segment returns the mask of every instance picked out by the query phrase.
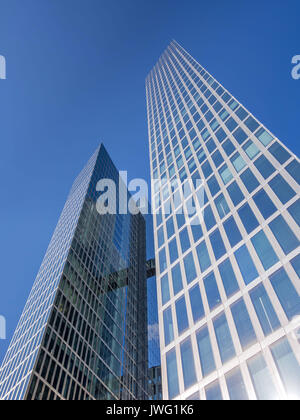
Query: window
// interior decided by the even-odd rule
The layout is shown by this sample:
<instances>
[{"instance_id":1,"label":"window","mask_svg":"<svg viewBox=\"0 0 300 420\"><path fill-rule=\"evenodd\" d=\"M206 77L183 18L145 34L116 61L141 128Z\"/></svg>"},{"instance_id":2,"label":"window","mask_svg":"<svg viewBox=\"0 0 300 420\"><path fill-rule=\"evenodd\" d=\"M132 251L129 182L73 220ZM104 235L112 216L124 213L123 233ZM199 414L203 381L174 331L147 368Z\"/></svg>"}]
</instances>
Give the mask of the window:
<instances>
[{"instance_id":1,"label":"window","mask_svg":"<svg viewBox=\"0 0 300 420\"><path fill-rule=\"evenodd\" d=\"M191 222L191 227L194 240L194 242L196 242L203 236L203 232L198 216L196 216Z\"/></svg>"},{"instance_id":2,"label":"window","mask_svg":"<svg viewBox=\"0 0 300 420\"><path fill-rule=\"evenodd\" d=\"M260 211L265 220L267 220L271 215L275 213L277 209L265 191L262 189L252 197L256 205Z\"/></svg>"},{"instance_id":3,"label":"window","mask_svg":"<svg viewBox=\"0 0 300 420\"><path fill-rule=\"evenodd\" d=\"M246 143L243 147L243 149L249 158L250 159L252 160L253 159L260 153L260 151L254 143L250 140L246 142Z\"/></svg>"},{"instance_id":4,"label":"window","mask_svg":"<svg viewBox=\"0 0 300 420\"><path fill-rule=\"evenodd\" d=\"M170 300L170 296L169 285L168 275L166 275L162 277L161 282L161 286L162 300L162 304L164 305Z\"/></svg>"},{"instance_id":5,"label":"window","mask_svg":"<svg viewBox=\"0 0 300 420\"><path fill-rule=\"evenodd\" d=\"M204 283L207 297L210 310L212 310L221 304L221 299L218 288L214 273L213 272L204 278Z\"/></svg>"},{"instance_id":6,"label":"window","mask_svg":"<svg viewBox=\"0 0 300 420\"><path fill-rule=\"evenodd\" d=\"M180 264L178 263L172 270L172 279L174 294L175 297L183 288L181 273Z\"/></svg>"},{"instance_id":7,"label":"window","mask_svg":"<svg viewBox=\"0 0 300 420\"><path fill-rule=\"evenodd\" d=\"M266 146L270 144L271 141L272 143L273 138L267 131L262 128L256 133L256 136L263 145Z\"/></svg>"},{"instance_id":8,"label":"window","mask_svg":"<svg viewBox=\"0 0 300 420\"><path fill-rule=\"evenodd\" d=\"M299 399L300 395L300 369L299 364L287 339L285 338L271 346L271 351L287 393L289 398L294 399Z\"/></svg>"},{"instance_id":9,"label":"window","mask_svg":"<svg viewBox=\"0 0 300 420\"><path fill-rule=\"evenodd\" d=\"M276 389L274 385L272 377L268 367L262 354L261 353L247 361L247 363L250 374L256 394L258 400L278 400L278 395Z\"/></svg>"},{"instance_id":10,"label":"window","mask_svg":"<svg viewBox=\"0 0 300 420\"><path fill-rule=\"evenodd\" d=\"M224 161L224 160L220 152L220 151L217 150L212 156L212 158L216 167L219 167Z\"/></svg>"},{"instance_id":11,"label":"window","mask_svg":"<svg viewBox=\"0 0 300 420\"><path fill-rule=\"evenodd\" d=\"M247 119L247 121L246 119L244 123L248 128L249 130L253 132L256 131L256 130L259 126L258 122L252 117L250 115Z\"/></svg>"},{"instance_id":12,"label":"window","mask_svg":"<svg viewBox=\"0 0 300 420\"><path fill-rule=\"evenodd\" d=\"M186 340L180 345L181 357L183 373L184 384L185 390L191 387L191 386L197 382L197 379L195 369L194 359L192 347L190 338Z\"/></svg>"},{"instance_id":13,"label":"window","mask_svg":"<svg viewBox=\"0 0 300 420\"><path fill-rule=\"evenodd\" d=\"M291 156L278 142L274 142L272 146L269 148L269 152L275 157L280 164L284 164Z\"/></svg>"},{"instance_id":14,"label":"window","mask_svg":"<svg viewBox=\"0 0 300 420\"><path fill-rule=\"evenodd\" d=\"M298 254L291 262L292 265L299 278L300 278L300 254Z\"/></svg>"},{"instance_id":15,"label":"window","mask_svg":"<svg viewBox=\"0 0 300 420\"><path fill-rule=\"evenodd\" d=\"M246 166L246 164L244 160L238 152L231 158L231 161L235 169L238 173Z\"/></svg>"},{"instance_id":16,"label":"window","mask_svg":"<svg viewBox=\"0 0 300 420\"><path fill-rule=\"evenodd\" d=\"M241 202L243 201L245 197L244 196L235 180L227 189L227 190L234 205L236 206Z\"/></svg>"},{"instance_id":17,"label":"window","mask_svg":"<svg viewBox=\"0 0 300 420\"><path fill-rule=\"evenodd\" d=\"M295 181L299 184L300 184L300 165L298 161L296 160L294 160L285 168L287 171Z\"/></svg>"},{"instance_id":18,"label":"window","mask_svg":"<svg viewBox=\"0 0 300 420\"><path fill-rule=\"evenodd\" d=\"M225 185L228 184L233 177L232 174L229 169L227 165L228 164L224 164L220 170L219 169L219 173Z\"/></svg>"},{"instance_id":19,"label":"window","mask_svg":"<svg viewBox=\"0 0 300 420\"><path fill-rule=\"evenodd\" d=\"M229 241L231 246L233 247L242 240L242 237L237 225L235 221L233 216L230 217L230 218L225 221L223 225L227 235Z\"/></svg>"},{"instance_id":20,"label":"window","mask_svg":"<svg viewBox=\"0 0 300 420\"><path fill-rule=\"evenodd\" d=\"M196 248L200 267L202 272L203 272L212 265L210 259L206 245L205 241L204 241Z\"/></svg>"},{"instance_id":21,"label":"window","mask_svg":"<svg viewBox=\"0 0 300 420\"><path fill-rule=\"evenodd\" d=\"M164 326L165 346L169 345L174 339L174 334L173 323L171 307L170 307L164 311L163 314Z\"/></svg>"},{"instance_id":22,"label":"window","mask_svg":"<svg viewBox=\"0 0 300 420\"><path fill-rule=\"evenodd\" d=\"M212 173L213 172L211 167L208 161L206 161L202 166L202 170L205 178L208 178Z\"/></svg>"},{"instance_id":23,"label":"window","mask_svg":"<svg viewBox=\"0 0 300 420\"><path fill-rule=\"evenodd\" d=\"M247 134L240 128L238 128L233 134L233 135L237 141L240 145L247 139Z\"/></svg>"},{"instance_id":24,"label":"window","mask_svg":"<svg viewBox=\"0 0 300 420\"><path fill-rule=\"evenodd\" d=\"M205 377L215 370L216 369L214 357L210 339L209 332L207 326L206 326L197 332L196 336L198 347L199 355L203 377Z\"/></svg>"},{"instance_id":25,"label":"window","mask_svg":"<svg viewBox=\"0 0 300 420\"><path fill-rule=\"evenodd\" d=\"M158 231L158 235L157 233L158 239L158 247L160 248L164 243L164 236L163 225Z\"/></svg>"},{"instance_id":26,"label":"window","mask_svg":"<svg viewBox=\"0 0 300 420\"><path fill-rule=\"evenodd\" d=\"M224 261L224 262L220 264L218 268L220 273L225 291L228 298L238 291L239 290L239 286L229 258Z\"/></svg>"},{"instance_id":27,"label":"window","mask_svg":"<svg viewBox=\"0 0 300 420\"><path fill-rule=\"evenodd\" d=\"M186 227L185 229L181 231L179 235L180 237L181 246L182 250L182 253L185 253L190 247L190 242L187 229Z\"/></svg>"},{"instance_id":28,"label":"window","mask_svg":"<svg viewBox=\"0 0 300 420\"><path fill-rule=\"evenodd\" d=\"M270 175L275 172L275 168L273 166L267 159L264 155L261 155L254 163L254 164L263 177L265 179L269 178Z\"/></svg>"},{"instance_id":29,"label":"window","mask_svg":"<svg viewBox=\"0 0 300 420\"><path fill-rule=\"evenodd\" d=\"M173 219L171 216L171 219L170 217L166 223L167 232L168 238L171 238L174 234L175 233Z\"/></svg>"},{"instance_id":30,"label":"window","mask_svg":"<svg viewBox=\"0 0 300 420\"><path fill-rule=\"evenodd\" d=\"M281 304L288 319L292 320L294 316L300 315L300 298L293 284L289 278L284 268L282 268L279 270L270 277L270 281Z\"/></svg>"},{"instance_id":31,"label":"window","mask_svg":"<svg viewBox=\"0 0 300 420\"><path fill-rule=\"evenodd\" d=\"M247 308L243 299L240 300L231 305L231 311L239 337L241 345L244 350L251 345L257 341L257 338L250 318L248 312Z\"/></svg>"},{"instance_id":32,"label":"window","mask_svg":"<svg viewBox=\"0 0 300 420\"><path fill-rule=\"evenodd\" d=\"M248 396L242 375L239 367L230 372L225 376L229 394L230 398L230 400L249 400Z\"/></svg>"},{"instance_id":33,"label":"window","mask_svg":"<svg viewBox=\"0 0 300 420\"><path fill-rule=\"evenodd\" d=\"M298 225L299 227L300 225L300 199L299 199L287 209L290 214L294 219Z\"/></svg>"},{"instance_id":34,"label":"window","mask_svg":"<svg viewBox=\"0 0 300 420\"><path fill-rule=\"evenodd\" d=\"M226 247L225 249L224 243L221 236L219 229L218 228L212 233L211 233L209 237L213 250L216 260L220 259L226 252Z\"/></svg>"},{"instance_id":35,"label":"window","mask_svg":"<svg viewBox=\"0 0 300 420\"><path fill-rule=\"evenodd\" d=\"M280 323L272 304L263 284L261 284L255 288L249 293L258 318L263 331L265 336L268 336L279 328L280 328Z\"/></svg>"},{"instance_id":36,"label":"window","mask_svg":"<svg viewBox=\"0 0 300 420\"><path fill-rule=\"evenodd\" d=\"M259 182L258 181L251 171L250 169L245 170L240 176L241 179L249 193L251 193L259 186Z\"/></svg>"},{"instance_id":37,"label":"window","mask_svg":"<svg viewBox=\"0 0 300 420\"><path fill-rule=\"evenodd\" d=\"M191 306L193 317L193 319L195 323L199 320L203 318L205 314L204 311L203 303L200 291L199 285L197 284L192 288L190 289L189 294Z\"/></svg>"},{"instance_id":38,"label":"window","mask_svg":"<svg viewBox=\"0 0 300 420\"><path fill-rule=\"evenodd\" d=\"M280 174L279 174L273 178L269 183L269 185L274 192L283 204L285 204L296 195L295 191L293 190Z\"/></svg>"},{"instance_id":39,"label":"window","mask_svg":"<svg viewBox=\"0 0 300 420\"><path fill-rule=\"evenodd\" d=\"M208 231L216 225L216 221L214 215L210 206L209 204L205 209L204 212L204 220L206 225L207 231Z\"/></svg>"},{"instance_id":40,"label":"window","mask_svg":"<svg viewBox=\"0 0 300 420\"><path fill-rule=\"evenodd\" d=\"M269 224L270 227L274 235L279 243L285 254L286 255L287 255L292 251L298 247L299 243L298 239L297 238L286 222L284 218L280 215Z\"/></svg>"},{"instance_id":41,"label":"window","mask_svg":"<svg viewBox=\"0 0 300 420\"><path fill-rule=\"evenodd\" d=\"M216 194L220 191L220 187L217 180L215 176L212 176L208 181L208 186L210 190L212 196L214 196Z\"/></svg>"},{"instance_id":42,"label":"window","mask_svg":"<svg viewBox=\"0 0 300 420\"><path fill-rule=\"evenodd\" d=\"M246 245L244 245L238 249L235 253L235 257L239 266L242 275L245 283L247 285L251 283L253 281L258 277L258 273L254 264L247 248Z\"/></svg>"},{"instance_id":43,"label":"window","mask_svg":"<svg viewBox=\"0 0 300 420\"><path fill-rule=\"evenodd\" d=\"M177 300L175 304L177 318L178 334L181 335L189 326L187 313L186 306L185 296L183 296Z\"/></svg>"},{"instance_id":44,"label":"window","mask_svg":"<svg viewBox=\"0 0 300 420\"><path fill-rule=\"evenodd\" d=\"M230 211L229 207L225 198L223 194L220 194L215 200L215 204L218 212L221 219L227 215Z\"/></svg>"},{"instance_id":45,"label":"window","mask_svg":"<svg viewBox=\"0 0 300 420\"><path fill-rule=\"evenodd\" d=\"M193 255L194 254L190 253L184 258L184 264L187 282L188 284L192 282L196 277L196 270L195 268Z\"/></svg>"},{"instance_id":46,"label":"window","mask_svg":"<svg viewBox=\"0 0 300 420\"><path fill-rule=\"evenodd\" d=\"M222 146L224 150L227 155L228 156L229 156L234 152L235 148L231 141L228 138L223 144Z\"/></svg>"},{"instance_id":47,"label":"window","mask_svg":"<svg viewBox=\"0 0 300 420\"><path fill-rule=\"evenodd\" d=\"M179 392L178 372L177 367L176 353L175 349L174 349L167 353L166 357L167 373L168 385L168 389L169 399L172 399L178 396Z\"/></svg>"},{"instance_id":48,"label":"window","mask_svg":"<svg viewBox=\"0 0 300 420\"><path fill-rule=\"evenodd\" d=\"M167 267L166 256L165 248L163 248L159 253L159 259L160 269L160 273L161 273L165 270L166 270Z\"/></svg>"},{"instance_id":49,"label":"window","mask_svg":"<svg viewBox=\"0 0 300 420\"><path fill-rule=\"evenodd\" d=\"M259 224L251 208L248 203L245 203L238 211L238 213L248 234L250 234Z\"/></svg>"},{"instance_id":50,"label":"window","mask_svg":"<svg viewBox=\"0 0 300 420\"><path fill-rule=\"evenodd\" d=\"M178 258L178 252L177 247L176 236L169 244L169 248L170 260L171 264L177 260Z\"/></svg>"},{"instance_id":51,"label":"window","mask_svg":"<svg viewBox=\"0 0 300 420\"><path fill-rule=\"evenodd\" d=\"M224 313L214 319L214 327L221 359L223 364L235 357L236 354L231 336L226 317Z\"/></svg>"},{"instance_id":52,"label":"window","mask_svg":"<svg viewBox=\"0 0 300 420\"><path fill-rule=\"evenodd\" d=\"M219 381L216 381L206 387L205 390L206 394L206 398L208 401L212 401L223 400L221 390L219 383Z\"/></svg>"},{"instance_id":53,"label":"window","mask_svg":"<svg viewBox=\"0 0 300 420\"><path fill-rule=\"evenodd\" d=\"M251 240L253 245L260 260L265 270L267 270L277 263L279 260L270 243L264 232L265 231L261 231L255 235Z\"/></svg>"}]
</instances>

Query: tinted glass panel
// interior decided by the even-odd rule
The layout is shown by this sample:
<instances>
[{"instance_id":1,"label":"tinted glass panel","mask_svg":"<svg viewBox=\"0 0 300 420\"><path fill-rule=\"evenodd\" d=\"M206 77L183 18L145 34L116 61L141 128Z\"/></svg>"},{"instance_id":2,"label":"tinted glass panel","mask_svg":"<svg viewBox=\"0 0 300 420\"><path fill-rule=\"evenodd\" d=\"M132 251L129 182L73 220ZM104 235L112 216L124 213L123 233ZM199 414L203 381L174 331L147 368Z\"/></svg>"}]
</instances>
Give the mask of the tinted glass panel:
<instances>
[{"instance_id":1,"label":"tinted glass panel","mask_svg":"<svg viewBox=\"0 0 300 420\"><path fill-rule=\"evenodd\" d=\"M223 262L223 263L218 266L219 270L222 280L223 284L227 297L229 297L239 290L239 287L237 282L236 277L234 272L229 257L228 259Z\"/></svg>"},{"instance_id":2,"label":"tinted glass panel","mask_svg":"<svg viewBox=\"0 0 300 420\"><path fill-rule=\"evenodd\" d=\"M214 327L215 331L222 363L225 363L229 360L233 358L236 354L231 336L226 317L224 313L218 317L214 321Z\"/></svg>"},{"instance_id":3,"label":"tinted glass panel","mask_svg":"<svg viewBox=\"0 0 300 420\"><path fill-rule=\"evenodd\" d=\"M261 284L254 289L250 292L250 296L258 318L263 331L266 336L276 331L280 327L280 323L275 311L273 307L270 299L266 291L264 286Z\"/></svg>"},{"instance_id":4,"label":"tinted glass panel","mask_svg":"<svg viewBox=\"0 0 300 420\"><path fill-rule=\"evenodd\" d=\"M230 400L247 400L249 399L241 372L239 368L237 368L227 374L226 377L226 381L230 398Z\"/></svg>"},{"instance_id":5,"label":"tinted glass panel","mask_svg":"<svg viewBox=\"0 0 300 420\"><path fill-rule=\"evenodd\" d=\"M183 371L183 375L185 390L192 386L193 384L197 382L196 374L195 369L193 352L190 339L185 340L180 346L181 354L182 367Z\"/></svg>"},{"instance_id":6,"label":"tinted glass panel","mask_svg":"<svg viewBox=\"0 0 300 420\"><path fill-rule=\"evenodd\" d=\"M235 252L235 256L238 264L245 283L247 285L257 278L258 277L258 273L254 264L247 248L245 244Z\"/></svg>"},{"instance_id":7,"label":"tinted glass panel","mask_svg":"<svg viewBox=\"0 0 300 420\"><path fill-rule=\"evenodd\" d=\"M198 284L191 289L190 289L189 293L191 306L193 317L195 323L204 317L204 309L201 295L199 286Z\"/></svg>"},{"instance_id":8,"label":"tinted glass panel","mask_svg":"<svg viewBox=\"0 0 300 420\"><path fill-rule=\"evenodd\" d=\"M221 299L216 281L215 277L213 272L211 273L205 277L204 282L207 297L210 309L212 310L217 306L221 304Z\"/></svg>"},{"instance_id":9,"label":"tinted glass panel","mask_svg":"<svg viewBox=\"0 0 300 420\"><path fill-rule=\"evenodd\" d=\"M231 306L231 310L232 314L236 327L242 347L244 350L255 342L257 341L256 335L250 318L248 312L248 311L243 299L241 299L235 303Z\"/></svg>"},{"instance_id":10,"label":"tinted glass panel","mask_svg":"<svg viewBox=\"0 0 300 420\"><path fill-rule=\"evenodd\" d=\"M178 332L179 335L183 333L189 327L188 318L187 314L185 297L184 296L182 297L176 301L175 305L176 309Z\"/></svg>"},{"instance_id":11,"label":"tinted glass panel","mask_svg":"<svg viewBox=\"0 0 300 420\"><path fill-rule=\"evenodd\" d=\"M279 261L279 260L272 247L268 239L263 231L261 231L255 235L251 240L253 245L260 260L265 270L267 270L270 268Z\"/></svg>"},{"instance_id":12,"label":"tinted glass panel","mask_svg":"<svg viewBox=\"0 0 300 420\"><path fill-rule=\"evenodd\" d=\"M247 361L248 367L253 384L256 394L258 400L278 400L278 395L276 389L274 385L272 377L268 367L262 354L260 354Z\"/></svg>"},{"instance_id":13,"label":"tinted glass panel","mask_svg":"<svg viewBox=\"0 0 300 420\"><path fill-rule=\"evenodd\" d=\"M273 233L280 245L286 255L288 254L299 246L299 242L297 238L286 222L284 218L280 215L269 224L270 227Z\"/></svg>"},{"instance_id":14,"label":"tinted glass panel","mask_svg":"<svg viewBox=\"0 0 300 420\"><path fill-rule=\"evenodd\" d=\"M207 376L208 375L216 369L215 364L211 343L208 329L209 328L205 327L198 332L196 336L197 340L199 354L203 377Z\"/></svg>"},{"instance_id":15,"label":"tinted glass panel","mask_svg":"<svg viewBox=\"0 0 300 420\"><path fill-rule=\"evenodd\" d=\"M300 315L300 298L293 284L289 278L285 270L282 268L273 274L270 278L271 283L284 310L288 319L292 320L294 316Z\"/></svg>"},{"instance_id":16,"label":"tinted glass panel","mask_svg":"<svg viewBox=\"0 0 300 420\"><path fill-rule=\"evenodd\" d=\"M168 387L169 399L172 399L178 396L179 392L178 372L177 367L177 365L176 354L175 349L167 353L166 360L167 367Z\"/></svg>"}]
</instances>

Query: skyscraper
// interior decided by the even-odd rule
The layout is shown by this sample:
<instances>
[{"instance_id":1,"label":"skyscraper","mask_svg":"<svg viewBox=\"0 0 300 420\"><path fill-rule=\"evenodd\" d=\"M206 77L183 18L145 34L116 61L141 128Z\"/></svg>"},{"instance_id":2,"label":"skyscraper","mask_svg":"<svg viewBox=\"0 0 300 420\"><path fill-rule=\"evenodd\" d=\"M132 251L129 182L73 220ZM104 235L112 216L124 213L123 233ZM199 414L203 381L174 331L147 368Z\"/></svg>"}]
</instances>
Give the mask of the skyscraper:
<instances>
[{"instance_id":1,"label":"skyscraper","mask_svg":"<svg viewBox=\"0 0 300 420\"><path fill-rule=\"evenodd\" d=\"M148 372L146 300L147 296L146 271L145 222L142 214L112 214L100 215L95 206L98 198L97 185L100 179L109 179L115 182L118 191L124 191L118 172L102 144L97 150L74 183L33 287L1 368L0 375L0 399L41 399L45 400L62 399L74 400L97 399L111 400L118 399L134 400L147 398L147 379ZM129 192L125 189L125 194L129 199Z\"/></svg>"},{"instance_id":2,"label":"skyscraper","mask_svg":"<svg viewBox=\"0 0 300 420\"><path fill-rule=\"evenodd\" d=\"M146 80L147 101L152 179L156 181L152 193L157 271L159 316L163 390L164 398L213 400L224 399L239 400L254 399L300 399L300 296L300 264L299 241L300 205L299 193L300 167L298 158L288 149L178 44L174 40L163 54Z\"/></svg>"}]
</instances>

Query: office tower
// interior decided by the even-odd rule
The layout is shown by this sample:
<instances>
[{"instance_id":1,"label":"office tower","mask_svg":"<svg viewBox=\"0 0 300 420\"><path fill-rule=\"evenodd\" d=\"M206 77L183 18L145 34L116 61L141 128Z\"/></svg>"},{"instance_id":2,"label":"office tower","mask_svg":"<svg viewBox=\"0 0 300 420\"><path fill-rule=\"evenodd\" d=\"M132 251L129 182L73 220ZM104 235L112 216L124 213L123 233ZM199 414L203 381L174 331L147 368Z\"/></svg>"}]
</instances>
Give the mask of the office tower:
<instances>
[{"instance_id":1,"label":"office tower","mask_svg":"<svg viewBox=\"0 0 300 420\"><path fill-rule=\"evenodd\" d=\"M147 314L145 310L147 301L146 272L145 223L141 214L134 215L117 213L101 215L96 204L100 194L97 187L99 180L109 179L115 183L118 197L129 198L129 194L103 145L101 145L75 181L61 216L1 368L0 377L0 399L25 400L39 399L48 400L58 399L75 400L119 400L147 399L148 381L147 326Z\"/></svg>"},{"instance_id":2,"label":"office tower","mask_svg":"<svg viewBox=\"0 0 300 420\"><path fill-rule=\"evenodd\" d=\"M213 400L224 399L239 400L254 399L300 399L300 348L299 344L300 286L299 278L300 266L299 243L300 202L299 197L300 167L298 158L289 150L176 42L172 42L149 75L146 82L152 179L161 181L161 186L155 181L153 193L155 245L156 253L163 392L164 398Z\"/></svg>"}]
</instances>

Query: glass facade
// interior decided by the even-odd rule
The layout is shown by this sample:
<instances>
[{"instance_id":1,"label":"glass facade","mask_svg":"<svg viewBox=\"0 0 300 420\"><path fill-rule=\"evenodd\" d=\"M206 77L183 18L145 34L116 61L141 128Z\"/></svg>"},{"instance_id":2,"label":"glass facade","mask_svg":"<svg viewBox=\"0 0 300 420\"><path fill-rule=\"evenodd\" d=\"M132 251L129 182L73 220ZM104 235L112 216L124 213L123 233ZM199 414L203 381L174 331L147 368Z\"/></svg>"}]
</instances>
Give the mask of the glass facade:
<instances>
[{"instance_id":1,"label":"glass facade","mask_svg":"<svg viewBox=\"0 0 300 420\"><path fill-rule=\"evenodd\" d=\"M163 398L181 399L224 400L286 399L299 396L299 379L300 347L293 331L300 315L299 250L299 160L196 61L174 40L163 54L147 78L146 84L151 171L153 183L152 200L154 216L155 250L158 270L157 285L161 346Z\"/></svg>"},{"instance_id":2,"label":"glass facade","mask_svg":"<svg viewBox=\"0 0 300 420\"><path fill-rule=\"evenodd\" d=\"M0 399L55 400L117 400L146 399L148 383L147 316L145 309L147 302L145 220L141 215L100 215L95 207L99 194L95 188L100 179L111 179L119 186L119 174L102 144L74 183L32 290L0 370Z\"/></svg>"}]
</instances>

